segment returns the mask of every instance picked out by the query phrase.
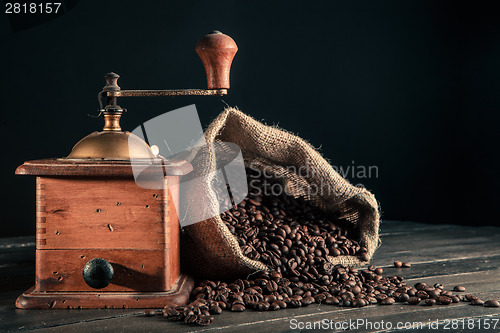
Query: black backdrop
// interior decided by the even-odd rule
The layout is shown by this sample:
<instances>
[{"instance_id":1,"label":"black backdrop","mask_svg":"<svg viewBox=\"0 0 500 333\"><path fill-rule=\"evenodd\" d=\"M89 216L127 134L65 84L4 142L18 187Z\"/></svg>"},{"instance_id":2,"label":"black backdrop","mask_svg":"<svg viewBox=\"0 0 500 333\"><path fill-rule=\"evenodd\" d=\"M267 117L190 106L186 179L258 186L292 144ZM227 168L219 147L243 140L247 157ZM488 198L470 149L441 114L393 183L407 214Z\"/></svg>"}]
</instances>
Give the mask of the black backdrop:
<instances>
[{"instance_id":1,"label":"black backdrop","mask_svg":"<svg viewBox=\"0 0 500 333\"><path fill-rule=\"evenodd\" d=\"M123 76L118 82L123 89L205 88L205 72L193 49L197 40L211 29L218 29L234 38L240 48L232 67L230 95L223 97L191 97L124 99L119 103L129 110L122 122L122 128L130 130L152 117L195 102L203 124L207 125L224 107L224 102L270 124L277 124L306 138L337 166L376 166L379 172L370 178L348 177L354 183L361 183L374 192L381 205L384 219L412 220L432 223L497 224L500 212L497 169L500 73L500 21L494 8L476 2L438 1L379 1L282 2L260 1L245 2L185 1L76 1L64 1L65 14L49 21L24 16L15 18L0 14L2 76L1 81L1 199L1 236L34 234L34 178L14 176L14 169L25 160L66 156L77 141L89 133L102 127L102 120L87 117L97 113L96 94L104 84L103 74L112 70Z\"/></svg>"}]
</instances>

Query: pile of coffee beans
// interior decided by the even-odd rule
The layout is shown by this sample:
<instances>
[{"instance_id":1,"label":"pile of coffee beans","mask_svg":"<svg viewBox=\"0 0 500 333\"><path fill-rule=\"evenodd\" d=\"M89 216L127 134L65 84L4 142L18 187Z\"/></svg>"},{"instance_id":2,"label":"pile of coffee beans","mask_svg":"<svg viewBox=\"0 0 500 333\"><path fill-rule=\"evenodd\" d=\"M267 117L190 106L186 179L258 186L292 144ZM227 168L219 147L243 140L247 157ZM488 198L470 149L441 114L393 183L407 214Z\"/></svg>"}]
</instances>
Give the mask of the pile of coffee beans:
<instances>
[{"instance_id":1,"label":"pile of coffee beans","mask_svg":"<svg viewBox=\"0 0 500 333\"><path fill-rule=\"evenodd\" d=\"M327 286L332 280L331 272L334 266L327 261L327 256L355 255L368 262L367 249L351 238L348 231L341 226L348 224L344 220L313 207L309 202L291 197L284 194L279 196L263 195L272 191L272 184L267 180L253 174L248 170L250 188L249 195L233 209L221 214L221 218L226 224L231 233L238 239L243 254L251 259L258 260L264 263L293 281L316 282Z\"/></svg>"},{"instance_id":2,"label":"pile of coffee beans","mask_svg":"<svg viewBox=\"0 0 500 333\"><path fill-rule=\"evenodd\" d=\"M351 307L362 307L374 304L389 305L399 302L414 305L447 305L464 301L474 305L499 306L497 301L491 300L484 302L472 295L461 296L445 289L441 284L428 285L422 282L409 287L401 276L383 276L383 269L370 265L365 269L348 268L330 263L326 256L352 255L368 262L367 250L351 237L352 230L347 229L344 220L315 208L309 202L284 195L270 195L273 184L249 170L249 195L233 209L220 215L231 233L236 236L242 251L249 258L263 262L271 268L272 272L260 272L247 278L230 282L214 281L203 281L193 289L191 297L194 301L185 306L165 307L161 313L170 320L183 321L190 324L209 325L216 315L225 310L240 312L247 310L267 311L303 307L315 303ZM411 267L410 263L396 261L394 267ZM464 292L466 288L456 285L452 291ZM144 314L151 315L155 313L149 310Z\"/></svg>"},{"instance_id":3,"label":"pile of coffee beans","mask_svg":"<svg viewBox=\"0 0 500 333\"><path fill-rule=\"evenodd\" d=\"M428 285L421 282L409 287L400 276L382 276L383 270L370 264L367 269L359 270L336 265L331 272L332 280L328 285L312 282L292 281L276 271L270 272L260 272L254 279L239 279L229 284L225 282L203 281L192 291L191 297L195 301L185 306L163 308L162 315L171 320L202 325L209 325L216 315L225 310L236 312L242 312L248 309L260 311L272 311L289 308L295 308L308 306L314 303L340 306L345 307L363 307L374 304L391 305L397 302L412 305L449 305L453 303L468 302L472 305L483 305L487 307L500 307L499 301L494 300L482 301L476 296L468 294L457 294L445 289L441 284ZM464 292L465 288L461 286L456 286L452 289L456 292Z\"/></svg>"}]
</instances>

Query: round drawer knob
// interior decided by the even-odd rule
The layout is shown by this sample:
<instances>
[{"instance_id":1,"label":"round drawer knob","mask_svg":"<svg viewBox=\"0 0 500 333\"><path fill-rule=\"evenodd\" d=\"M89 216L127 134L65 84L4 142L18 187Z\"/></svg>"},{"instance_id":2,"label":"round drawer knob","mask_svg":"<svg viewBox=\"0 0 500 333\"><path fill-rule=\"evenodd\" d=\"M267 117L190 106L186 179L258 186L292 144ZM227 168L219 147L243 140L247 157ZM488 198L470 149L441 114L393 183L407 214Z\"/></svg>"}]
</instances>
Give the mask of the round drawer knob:
<instances>
[{"instance_id":1,"label":"round drawer knob","mask_svg":"<svg viewBox=\"0 0 500 333\"><path fill-rule=\"evenodd\" d=\"M94 258L86 263L83 269L83 277L86 283L92 288L99 289L107 287L110 283L114 275L114 271L112 265L107 261L103 259L99 258Z\"/></svg>"}]
</instances>

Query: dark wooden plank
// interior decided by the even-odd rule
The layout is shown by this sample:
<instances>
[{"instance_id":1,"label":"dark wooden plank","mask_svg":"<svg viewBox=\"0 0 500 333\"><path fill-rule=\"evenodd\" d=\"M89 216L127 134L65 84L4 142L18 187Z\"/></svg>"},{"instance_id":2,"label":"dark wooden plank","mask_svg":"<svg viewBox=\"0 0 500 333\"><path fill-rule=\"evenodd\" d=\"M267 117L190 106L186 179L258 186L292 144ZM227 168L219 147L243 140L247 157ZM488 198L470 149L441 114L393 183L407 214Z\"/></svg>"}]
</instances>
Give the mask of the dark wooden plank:
<instances>
[{"instance_id":1,"label":"dark wooden plank","mask_svg":"<svg viewBox=\"0 0 500 333\"><path fill-rule=\"evenodd\" d=\"M34 235L32 236L22 236L18 237L0 238L0 250L3 249L21 247L25 247L34 246L35 242L35 237Z\"/></svg>"},{"instance_id":2,"label":"dark wooden plank","mask_svg":"<svg viewBox=\"0 0 500 333\"><path fill-rule=\"evenodd\" d=\"M0 293L0 328L14 331L36 329L58 332L102 331L106 332L127 331L225 331L229 332L248 331L289 331L290 319L295 317L305 320L364 318L391 320L403 320L418 321L431 315L436 319L498 316L499 310L470 306L465 303L457 305L428 308L421 306L396 305L388 307L375 306L359 309L332 307L326 305L264 313L249 311L242 314L226 312L219 316L211 326L199 327L169 322L160 317L150 318L138 316L138 310L60 310L30 311L14 310L13 301L22 290ZM431 226L419 223L386 221L381 226L383 244L376 253L372 263L379 266L384 266L384 275L403 275L409 285L420 281L431 283L439 282L450 288L458 284L464 285L468 292L480 295L483 299L500 297L500 250L497 240L500 234L500 228L477 228L448 225ZM396 269L391 266L394 258L412 262L413 266L409 269ZM0 240L0 257L3 252L3 244L16 248L15 242ZM8 273L8 269L13 266L0 266L0 281ZM19 274L19 277L30 273L27 265ZM20 251L16 255L28 257L29 251ZM25 239L20 242L29 243L29 239Z\"/></svg>"},{"instance_id":3,"label":"dark wooden plank","mask_svg":"<svg viewBox=\"0 0 500 333\"><path fill-rule=\"evenodd\" d=\"M94 321L88 321L61 326L56 326L50 329L51 332L75 332L88 329L108 332L130 330L154 332L161 331L189 332L194 331L202 332L211 331L238 332L248 332L249 330L257 332L280 332L290 330L290 320L294 319L311 322L326 319L338 321L347 321L354 318L362 318L373 322L382 319L396 323L400 321L421 321L429 318L436 319L484 316L499 314L498 309L471 306L467 303L461 303L448 306L436 306L431 308L423 306L412 306L400 304L387 307L379 306L371 306L360 309L323 305L312 305L306 308L281 310L274 312L267 312L247 311L243 313L236 313L226 312L216 317L214 323L207 327L190 326L183 323L169 322L160 317L148 318L137 316L131 316ZM476 294L484 299L495 298L500 299L500 285L496 277L500 275L499 270L474 273L474 279L465 282L462 275L449 275L441 280L445 283L451 285L461 283L469 290L474 290ZM426 278L424 282L433 282L432 278Z\"/></svg>"},{"instance_id":4,"label":"dark wooden plank","mask_svg":"<svg viewBox=\"0 0 500 333\"><path fill-rule=\"evenodd\" d=\"M394 260L408 261L412 263L418 263L429 262L439 260L467 258L484 258L500 254L500 244L495 240L500 239L500 228L485 227L471 228L458 227L451 230L437 233L431 232L403 232L396 235L394 234L382 236L382 245L376 252L372 262L376 265L391 265Z\"/></svg>"},{"instance_id":5,"label":"dark wooden plank","mask_svg":"<svg viewBox=\"0 0 500 333\"><path fill-rule=\"evenodd\" d=\"M216 317L214 323L207 327L201 327L185 324L181 322L170 322L160 317L147 318L140 316L130 316L103 320L74 323L68 325L51 327L47 332L75 332L90 331L109 332L128 331L163 332L167 331L184 332L286 332L291 330L291 325L300 322L316 322L324 320L332 320L336 322L346 322L361 319L373 323L378 321L391 322L393 327L397 327L398 322L405 322L426 324L430 321L447 319L470 318L482 318L487 317L498 318L498 309L475 306L470 306L467 302L448 306L435 306L431 308L423 306L412 306L400 304L388 307L372 306L360 309L354 308L343 309L335 306L324 306L317 308L290 309L263 313L252 311L241 313L234 313L226 312ZM380 329L360 329L359 331L372 332L381 330ZM500 299L500 292L495 296Z\"/></svg>"},{"instance_id":6,"label":"dark wooden plank","mask_svg":"<svg viewBox=\"0 0 500 333\"><path fill-rule=\"evenodd\" d=\"M458 259L442 261L430 262L419 264L415 264L410 268L394 268L393 266L385 267L383 274L385 276L391 276L393 275L402 276L406 279L410 279L424 277L442 276L446 275L493 270L496 270L500 265L500 253L499 255L486 258Z\"/></svg>"}]
</instances>

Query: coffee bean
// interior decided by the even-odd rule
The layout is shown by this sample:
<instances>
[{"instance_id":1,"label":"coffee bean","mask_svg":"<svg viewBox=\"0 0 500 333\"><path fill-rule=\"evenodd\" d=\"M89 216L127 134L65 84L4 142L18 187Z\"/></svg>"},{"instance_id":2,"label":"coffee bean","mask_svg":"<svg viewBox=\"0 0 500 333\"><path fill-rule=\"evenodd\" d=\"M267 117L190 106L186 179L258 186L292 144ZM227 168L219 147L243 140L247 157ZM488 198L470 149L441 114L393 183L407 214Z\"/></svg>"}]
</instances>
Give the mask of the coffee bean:
<instances>
[{"instance_id":1,"label":"coffee bean","mask_svg":"<svg viewBox=\"0 0 500 333\"><path fill-rule=\"evenodd\" d=\"M308 296L302 299L302 306L307 306L314 303L315 301L315 300L312 296Z\"/></svg>"},{"instance_id":2,"label":"coffee bean","mask_svg":"<svg viewBox=\"0 0 500 333\"><path fill-rule=\"evenodd\" d=\"M368 262L370 259L369 255L367 253L363 253L358 257L363 261Z\"/></svg>"},{"instance_id":3,"label":"coffee bean","mask_svg":"<svg viewBox=\"0 0 500 333\"><path fill-rule=\"evenodd\" d=\"M365 301L363 299L357 298L352 302L352 306L355 307L363 307L367 305Z\"/></svg>"},{"instance_id":4,"label":"coffee bean","mask_svg":"<svg viewBox=\"0 0 500 333\"><path fill-rule=\"evenodd\" d=\"M337 297L331 296L332 297L327 297L324 301L325 304L334 305L338 305L340 302Z\"/></svg>"},{"instance_id":5,"label":"coffee bean","mask_svg":"<svg viewBox=\"0 0 500 333\"><path fill-rule=\"evenodd\" d=\"M478 298L474 299L471 300L471 305L484 305L484 302Z\"/></svg>"},{"instance_id":6,"label":"coffee bean","mask_svg":"<svg viewBox=\"0 0 500 333\"><path fill-rule=\"evenodd\" d=\"M414 286L414 288L418 290L422 290L426 288L428 286L424 283L416 283Z\"/></svg>"},{"instance_id":7,"label":"coffee bean","mask_svg":"<svg viewBox=\"0 0 500 333\"><path fill-rule=\"evenodd\" d=\"M403 268L410 268L411 266L412 265L408 262L403 262L402 265Z\"/></svg>"},{"instance_id":8,"label":"coffee bean","mask_svg":"<svg viewBox=\"0 0 500 333\"><path fill-rule=\"evenodd\" d=\"M483 303L485 304L482 304L486 307L500 307L500 303L498 301L494 300L489 300Z\"/></svg>"},{"instance_id":9,"label":"coffee bean","mask_svg":"<svg viewBox=\"0 0 500 333\"><path fill-rule=\"evenodd\" d=\"M452 303L452 301L451 297L445 296L440 296L437 300L440 304L444 305L448 305Z\"/></svg>"},{"instance_id":10,"label":"coffee bean","mask_svg":"<svg viewBox=\"0 0 500 333\"><path fill-rule=\"evenodd\" d=\"M359 295L357 294L361 293L362 289L357 285L351 289L351 292L355 295Z\"/></svg>"},{"instance_id":11,"label":"coffee bean","mask_svg":"<svg viewBox=\"0 0 500 333\"><path fill-rule=\"evenodd\" d=\"M465 287L458 285L454 287L453 290L453 291L460 292L464 292L466 290Z\"/></svg>"},{"instance_id":12,"label":"coffee bean","mask_svg":"<svg viewBox=\"0 0 500 333\"><path fill-rule=\"evenodd\" d=\"M416 297L410 297L407 302L409 303L407 304L413 305L417 305L421 302L420 298Z\"/></svg>"},{"instance_id":13,"label":"coffee bean","mask_svg":"<svg viewBox=\"0 0 500 333\"><path fill-rule=\"evenodd\" d=\"M400 261L394 261L394 267L398 268L402 267L402 264L404 264Z\"/></svg>"},{"instance_id":14,"label":"coffee bean","mask_svg":"<svg viewBox=\"0 0 500 333\"><path fill-rule=\"evenodd\" d=\"M427 299L424 301L425 305L430 306L432 306L436 304L436 300L431 298L429 299Z\"/></svg>"},{"instance_id":15,"label":"coffee bean","mask_svg":"<svg viewBox=\"0 0 500 333\"><path fill-rule=\"evenodd\" d=\"M236 303L238 304L233 304L231 308L231 311L236 312L240 312L245 311L245 306L242 304Z\"/></svg>"},{"instance_id":16,"label":"coffee bean","mask_svg":"<svg viewBox=\"0 0 500 333\"><path fill-rule=\"evenodd\" d=\"M469 301L469 302L475 299L477 299L477 296L468 294L467 293L464 297L464 301Z\"/></svg>"},{"instance_id":17,"label":"coffee bean","mask_svg":"<svg viewBox=\"0 0 500 333\"><path fill-rule=\"evenodd\" d=\"M218 314L222 313L223 310L222 309L219 305L218 303L215 303L210 306L210 310L209 310L211 314Z\"/></svg>"},{"instance_id":18,"label":"coffee bean","mask_svg":"<svg viewBox=\"0 0 500 333\"><path fill-rule=\"evenodd\" d=\"M329 253L330 251L330 255L336 257L341 255L341 251L337 248L335 248L331 247Z\"/></svg>"},{"instance_id":19,"label":"coffee bean","mask_svg":"<svg viewBox=\"0 0 500 333\"><path fill-rule=\"evenodd\" d=\"M382 305L391 305L395 303L395 302L394 298L390 297L388 297L386 298L379 303Z\"/></svg>"},{"instance_id":20,"label":"coffee bean","mask_svg":"<svg viewBox=\"0 0 500 333\"><path fill-rule=\"evenodd\" d=\"M208 325L213 321L213 317L211 316L204 315L200 315L196 321L195 322L197 325L204 326Z\"/></svg>"},{"instance_id":21,"label":"coffee bean","mask_svg":"<svg viewBox=\"0 0 500 333\"><path fill-rule=\"evenodd\" d=\"M283 301L277 300L279 301L274 302L282 309L283 309L287 308L287 304Z\"/></svg>"},{"instance_id":22,"label":"coffee bean","mask_svg":"<svg viewBox=\"0 0 500 333\"><path fill-rule=\"evenodd\" d=\"M410 297L408 294L404 293L402 294L398 297L398 300L401 302L408 302L408 301Z\"/></svg>"},{"instance_id":23,"label":"coffee bean","mask_svg":"<svg viewBox=\"0 0 500 333\"><path fill-rule=\"evenodd\" d=\"M274 310L273 311L281 309L280 305L276 302L273 302L270 306L270 310Z\"/></svg>"},{"instance_id":24,"label":"coffee bean","mask_svg":"<svg viewBox=\"0 0 500 333\"><path fill-rule=\"evenodd\" d=\"M421 299L422 300L429 298L429 296L426 292L422 290L418 290L415 295L417 297Z\"/></svg>"},{"instance_id":25,"label":"coffee bean","mask_svg":"<svg viewBox=\"0 0 500 333\"><path fill-rule=\"evenodd\" d=\"M182 320L184 317L183 311L180 311L174 308L168 308L167 310L163 312L165 317L166 317L170 320L175 321Z\"/></svg>"},{"instance_id":26,"label":"coffee bean","mask_svg":"<svg viewBox=\"0 0 500 333\"><path fill-rule=\"evenodd\" d=\"M260 301L258 304L258 310L261 311L265 311L269 310L270 304L268 302L264 301Z\"/></svg>"}]
</instances>

